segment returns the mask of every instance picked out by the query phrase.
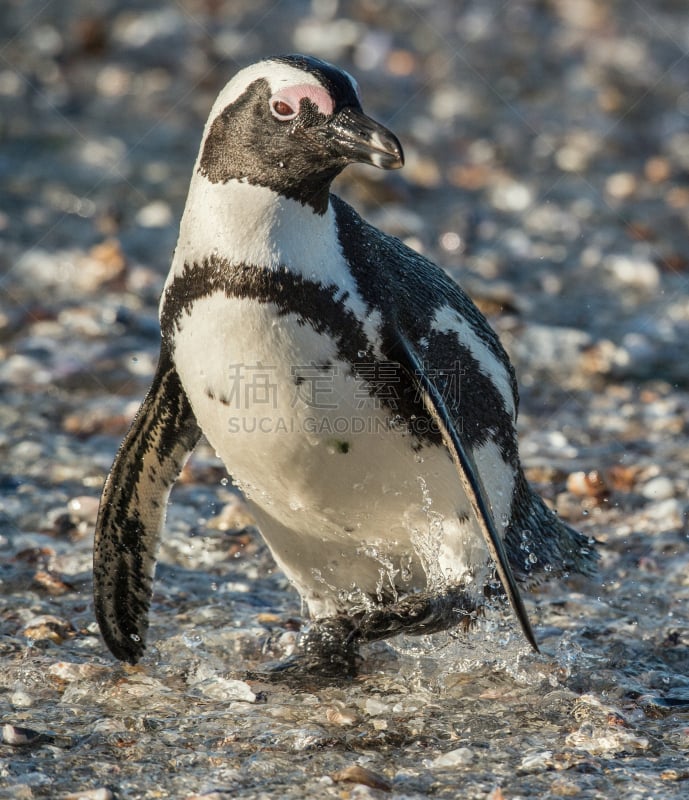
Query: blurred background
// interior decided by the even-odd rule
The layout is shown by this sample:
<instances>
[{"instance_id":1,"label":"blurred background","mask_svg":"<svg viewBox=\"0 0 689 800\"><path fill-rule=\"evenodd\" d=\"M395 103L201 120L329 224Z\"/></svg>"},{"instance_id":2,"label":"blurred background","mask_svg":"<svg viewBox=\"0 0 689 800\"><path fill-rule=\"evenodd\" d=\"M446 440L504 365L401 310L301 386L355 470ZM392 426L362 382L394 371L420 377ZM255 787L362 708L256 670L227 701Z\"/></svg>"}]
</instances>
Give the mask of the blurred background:
<instances>
[{"instance_id":1,"label":"blurred background","mask_svg":"<svg viewBox=\"0 0 689 800\"><path fill-rule=\"evenodd\" d=\"M687 334L686 289L689 144L689 17L683 1L499 0L453 2L441 0L182 0L167 2L5 0L0 25L0 203L1 337L32 324L25 311L51 317L51 301L67 312L79 308L81 344L112 333L88 307L94 295L102 314L103 289L119 290L111 311L124 320L130 312L155 328L155 302L175 244L178 223L203 125L215 95L238 68L273 53L306 52L338 63L359 78L367 110L397 132L405 147L408 166L398 175L351 167L335 187L376 223L440 261L492 310L527 312L529 321L584 331L555 336L574 361L564 371L580 367L575 352L609 338L619 348L595 346L595 371L646 375L660 366L667 377L685 381L686 369L654 350L656 343L678 344ZM29 361L36 376L46 365ZM80 369L63 363L61 373ZM6 363L0 376L14 374Z\"/></svg>"}]
</instances>

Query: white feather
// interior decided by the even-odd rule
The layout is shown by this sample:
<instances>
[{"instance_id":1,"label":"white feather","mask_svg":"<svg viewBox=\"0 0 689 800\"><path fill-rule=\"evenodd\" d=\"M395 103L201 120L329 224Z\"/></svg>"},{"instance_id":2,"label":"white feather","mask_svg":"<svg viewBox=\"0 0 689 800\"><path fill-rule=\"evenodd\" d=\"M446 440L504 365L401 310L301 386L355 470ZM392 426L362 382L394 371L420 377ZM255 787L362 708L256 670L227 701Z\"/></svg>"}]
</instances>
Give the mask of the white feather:
<instances>
[{"instance_id":1,"label":"white feather","mask_svg":"<svg viewBox=\"0 0 689 800\"><path fill-rule=\"evenodd\" d=\"M212 106L204 132L203 138L205 139L215 118L228 106L235 102L253 82L262 79L267 81L273 94L283 88L293 85L312 85L320 87L321 84L315 74L276 60L268 59L248 66L237 73L225 86L221 91Z\"/></svg>"},{"instance_id":2,"label":"white feather","mask_svg":"<svg viewBox=\"0 0 689 800\"><path fill-rule=\"evenodd\" d=\"M230 266L253 265L275 270L288 266L292 273L325 286L337 286L346 306L361 319L367 319L365 330L370 339L375 340L381 317L377 312L370 316L343 255L337 236L334 212L330 204L324 215L318 215L297 201L283 197L268 188L232 180L222 184L213 184L197 172L193 177L180 228L179 238L165 288L184 270L185 264L200 264L209 257L219 257Z\"/></svg>"},{"instance_id":3,"label":"white feather","mask_svg":"<svg viewBox=\"0 0 689 800\"><path fill-rule=\"evenodd\" d=\"M313 615L333 614L342 607L342 594L392 592L392 583L407 590L463 580L469 571L486 562L486 549L475 525L466 521L470 507L460 491L454 467L443 448L428 448L415 460L407 436L387 429L386 415L350 373L350 366L338 360L334 341L289 316L278 317L275 306L217 293L200 300L181 319L175 342L175 362L201 428L245 494L274 556L299 589ZM328 402L333 408L314 408L298 396L292 366L330 362ZM250 382L260 364L274 390L257 399L238 389L236 364L244 367L243 379ZM218 402L222 395L236 400L232 407ZM337 446L346 441L346 454ZM407 570L406 582L399 576Z\"/></svg>"}]
</instances>

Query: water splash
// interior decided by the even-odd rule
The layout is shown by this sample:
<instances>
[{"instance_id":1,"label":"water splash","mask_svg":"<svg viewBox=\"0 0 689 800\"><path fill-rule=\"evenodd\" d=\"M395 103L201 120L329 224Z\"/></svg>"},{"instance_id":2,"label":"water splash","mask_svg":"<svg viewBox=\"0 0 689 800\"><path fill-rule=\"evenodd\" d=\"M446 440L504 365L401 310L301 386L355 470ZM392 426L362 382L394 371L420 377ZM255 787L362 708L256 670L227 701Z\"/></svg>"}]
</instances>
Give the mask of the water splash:
<instances>
[{"instance_id":1,"label":"water splash","mask_svg":"<svg viewBox=\"0 0 689 800\"><path fill-rule=\"evenodd\" d=\"M422 497L421 508L426 518L427 526L426 530L412 529L411 538L414 549L420 559L427 578L427 588L432 591L441 591L446 587L447 582L440 565L440 550L442 545L444 532L443 527L444 519L443 515L433 509L433 499L424 476L418 476L417 480L420 488Z\"/></svg>"}]
</instances>

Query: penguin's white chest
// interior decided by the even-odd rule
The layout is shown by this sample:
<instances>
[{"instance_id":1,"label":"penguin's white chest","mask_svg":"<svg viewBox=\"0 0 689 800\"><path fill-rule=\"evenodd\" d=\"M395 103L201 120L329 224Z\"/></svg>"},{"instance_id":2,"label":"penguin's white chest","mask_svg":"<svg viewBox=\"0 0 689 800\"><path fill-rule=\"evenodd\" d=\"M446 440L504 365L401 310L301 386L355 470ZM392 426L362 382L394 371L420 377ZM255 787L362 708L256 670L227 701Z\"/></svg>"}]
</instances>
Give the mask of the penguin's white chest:
<instances>
[{"instance_id":1,"label":"penguin's white chest","mask_svg":"<svg viewBox=\"0 0 689 800\"><path fill-rule=\"evenodd\" d=\"M481 536L468 521L469 510L445 447L419 447L383 404L380 391L371 395L371 382L387 379L393 388L398 375L373 376L338 357L336 342L293 314L280 313L274 304L216 293L199 300L180 318L173 351L176 367L202 430L246 495L267 543L316 615L341 610L343 593L360 591L376 597L466 578L467 572L487 560Z\"/></svg>"},{"instance_id":2,"label":"penguin's white chest","mask_svg":"<svg viewBox=\"0 0 689 800\"><path fill-rule=\"evenodd\" d=\"M181 319L175 341L175 363L202 429L245 492L256 503L315 509L333 495L326 479L335 471L339 478L353 469L359 479L366 477L366 461L356 453L363 433L386 425L386 415L370 399L364 381L338 356L336 343L330 336L318 333L294 313L280 313L275 305L246 298L226 297L221 291L198 301Z\"/></svg>"},{"instance_id":3,"label":"penguin's white chest","mask_svg":"<svg viewBox=\"0 0 689 800\"><path fill-rule=\"evenodd\" d=\"M371 377L362 351L362 365L350 364L338 356L336 341L291 313L280 313L274 304L216 293L195 303L190 312L182 317L175 340L175 363L202 429L248 497L286 522L293 515L300 525L311 525L313 516L343 517L343 527L349 528L358 509L349 502L360 492L380 491L383 496L409 487L400 485L401 474L395 465L401 458L405 465L404 479L415 479L414 469L406 466L422 462L414 458L411 439L385 407L381 396L370 395Z\"/></svg>"}]
</instances>

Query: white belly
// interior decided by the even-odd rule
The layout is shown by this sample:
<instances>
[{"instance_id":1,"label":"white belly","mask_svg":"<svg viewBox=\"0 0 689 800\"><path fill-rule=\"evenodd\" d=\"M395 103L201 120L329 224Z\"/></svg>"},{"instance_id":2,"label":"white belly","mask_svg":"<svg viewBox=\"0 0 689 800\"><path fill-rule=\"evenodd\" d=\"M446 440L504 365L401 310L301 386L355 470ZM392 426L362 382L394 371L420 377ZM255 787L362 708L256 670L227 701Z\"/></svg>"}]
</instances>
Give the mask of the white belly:
<instances>
[{"instance_id":1,"label":"white belly","mask_svg":"<svg viewBox=\"0 0 689 800\"><path fill-rule=\"evenodd\" d=\"M202 430L247 498L262 532L276 559L299 590L315 617L420 589L465 581L487 563L486 550L445 447L426 446L415 454L412 439L400 428L390 428L390 416L378 399L369 397L363 377L351 374L351 366L338 358L334 341L291 315L278 315L274 305L216 294L195 303L189 314L182 315L175 338L175 364Z\"/></svg>"}]
</instances>

